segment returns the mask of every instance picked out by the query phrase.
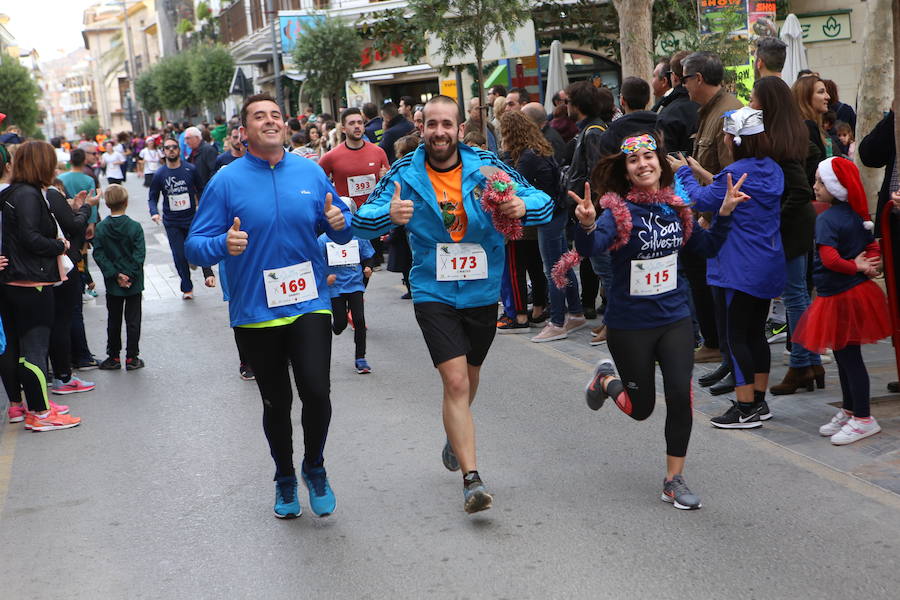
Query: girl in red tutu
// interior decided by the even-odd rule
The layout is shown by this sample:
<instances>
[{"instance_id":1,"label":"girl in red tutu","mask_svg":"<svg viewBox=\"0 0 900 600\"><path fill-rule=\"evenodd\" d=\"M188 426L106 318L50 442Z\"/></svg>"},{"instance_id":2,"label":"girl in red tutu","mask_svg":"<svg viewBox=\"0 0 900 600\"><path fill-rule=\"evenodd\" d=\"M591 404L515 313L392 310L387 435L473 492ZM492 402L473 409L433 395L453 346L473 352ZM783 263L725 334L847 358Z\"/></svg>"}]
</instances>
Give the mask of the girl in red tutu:
<instances>
[{"instance_id":1,"label":"girl in red tutu","mask_svg":"<svg viewBox=\"0 0 900 600\"><path fill-rule=\"evenodd\" d=\"M845 445L878 433L882 430L870 413L869 402L870 380L861 353L861 345L875 342L890 335L891 329L885 294L870 278L877 274L880 264L880 253L872 235L873 224L869 219L866 197L857 167L848 159L833 157L820 162L813 190L817 201L830 203L831 207L817 217L815 236L817 251L814 257L813 279L818 295L798 323L793 339L812 352L822 354L828 347L833 350L838 367L844 406L828 423L820 428L820 435L830 436L833 445Z\"/></svg>"}]
</instances>

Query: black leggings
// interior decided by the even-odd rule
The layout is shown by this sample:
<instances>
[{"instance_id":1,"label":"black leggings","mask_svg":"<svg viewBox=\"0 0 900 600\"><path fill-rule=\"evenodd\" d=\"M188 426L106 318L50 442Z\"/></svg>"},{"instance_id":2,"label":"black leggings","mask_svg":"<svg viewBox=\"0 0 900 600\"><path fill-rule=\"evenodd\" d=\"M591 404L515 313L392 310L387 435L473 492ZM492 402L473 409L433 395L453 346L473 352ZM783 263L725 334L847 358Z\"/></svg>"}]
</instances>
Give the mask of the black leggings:
<instances>
[{"instance_id":1,"label":"black leggings","mask_svg":"<svg viewBox=\"0 0 900 600\"><path fill-rule=\"evenodd\" d=\"M348 309L352 314L354 325L355 359L366 358L366 327L363 294L362 290L349 293L343 293L332 298L332 330L335 335L341 334L349 324L347 315Z\"/></svg>"},{"instance_id":2,"label":"black leggings","mask_svg":"<svg viewBox=\"0 0 900 600\"><path fill-rule=\"evenodd\" d=\"M870 414L870 382L867 370L864 364L860 345L849 345L839 350L834 350L834 358L837 363L843 399L843 408L860 418L868 418Z\"/></svg>"},{"instance_id":3,"label":"black leggings","mask_svg":"<svg viewBox=\"0 0 900 600\"><path fill-rule=\"evenodd\" d=\"M666 452L671 457L686 457L692 426L692 401L691 378L693 366L693 327L691 318L685 318L674 323L650 329L632 330L607 328L607 343L625 390L611 394L621 410L636 420L646 420L654 411L656 394L655 383L655 362L658 362L663 376L665 400L667 409L665 426Z\"/></svg>"},{"instance_id":4,"label":"black leggings","mask_svg":"<svg viewBox=\"0 0 900 600\"><path fill-rule=\"evenodd\" d=\"M4 366L0 371L4 377L4 384L11 401L18 401L19 397L15 390L17 386L14 381L5 381L13 371L24 393L28 409L33 412L42 412L49 409L46 380L46 370L54 312L54 293L52 287L48 285L41 288L2 285L2 317L7 339L7 350L2 361Z\"/></svg>"},{"instance_id":5,"label":"black leggings","mask_svg":"<svg viewBox=\"0 0 900 600\"><path fill-rule=\"evenodd\" d=\"M510 277L513 302L517 314L523 315L528 313L526 272L532 283L532 295L533 305L547 307L548 289L547 279L545 275L538 240L508 240L507 245L507 267Z\"/></svg>"},{"instance_id":6,"label":"black leggings","mask_svg":"<svg viewBox=\"0 0 900 600\"><path fill-rule=\"evenodd\" d=\"M689 251L682 251L679 256L683 267L684 273L689 282L696 315L705 348L719 349L719 341L721 337L717 325L715 305L711 291L714 287L707 285L707 259Z\"/></svg>"},{"instance_id":7,"label":"black leggings","mask_svg":"<svg viewBox=\"0 0 900 600\"><path fill-rule=\"evenodd\" d=\"M54 377L66 382L70 379L72 363L72 337L71 333L73 312L76 306L80 306L82 302L80 275L76 268L68 273L68 280L60 285L53 288L55 308L54 320L50 340L50 356Z\"/></svg>"},{"instance_id":8,"label":"black leggings","mask_svg":"<svg viewBox=\"0 0 900 600\"><path fill-rule=\"evenodd\" d=\"M765 325L769 310L770 300L756 297L734 289L711 286L717 302L722 302L725 309L726 339L729 359L737 386L754 384L754 374L769 374L771 366L771 358L769 346L765 336Z\"/></svg>"},{"instance_id":9,"label":"black leggings","mask_svg":"<svg viewBox=\"0 0 900 600\"><path fill-rule=\"evenodd\" d=\"M322 313L310 313L301 316L289 325L261 328L234 328L238 344L254 372L263 403L263 426L276 467L276 477L294 475L291 414L292 394L289 368L293 370L294 378L302 405L301 421L305 445L304 465L307 469L324 466L323 454L332 412L330 394L331 331L330 315Z\"/></svg>"}]
</instances>

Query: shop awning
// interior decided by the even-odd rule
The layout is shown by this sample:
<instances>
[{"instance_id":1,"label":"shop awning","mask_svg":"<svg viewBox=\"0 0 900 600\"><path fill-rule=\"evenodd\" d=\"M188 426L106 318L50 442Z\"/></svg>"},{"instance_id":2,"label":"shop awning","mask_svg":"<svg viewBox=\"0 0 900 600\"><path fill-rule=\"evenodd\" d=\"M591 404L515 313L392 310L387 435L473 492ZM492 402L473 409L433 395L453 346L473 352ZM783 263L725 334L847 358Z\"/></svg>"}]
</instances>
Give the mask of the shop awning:
<instances>
[{"instance_id":1,"label":"shop awning","mask_svg":"<svg viewBox=\"0 0 900 600\"><path fill-rule=\"evenodd\" d=\"M499 64L494 70L484 81L484 89L488 89L495 85L509 86L509 77L507 64Z\"/></svg>"}]
</instances>

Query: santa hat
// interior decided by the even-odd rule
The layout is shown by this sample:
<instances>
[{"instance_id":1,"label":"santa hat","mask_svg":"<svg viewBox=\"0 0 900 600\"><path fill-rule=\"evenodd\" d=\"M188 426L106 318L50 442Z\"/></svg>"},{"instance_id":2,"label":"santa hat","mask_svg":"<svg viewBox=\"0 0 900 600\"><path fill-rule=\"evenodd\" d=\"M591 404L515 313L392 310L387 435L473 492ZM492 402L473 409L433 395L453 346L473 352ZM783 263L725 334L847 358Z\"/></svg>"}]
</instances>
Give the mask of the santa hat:
<instances>
[{"instance_id":1,"label":"santa hat","mask_svg":"<svg viewBox=\"0 0 900 600\"><path fill-rule=\"evenodd\" d=\"M866 195L857 166L849 160L839 157L831 157L819 163L818 173L821 180L828 192L837 199L848 203L852 210L862 218L864 226L867 230L874 230L874 224L870 219Z\"/></svg>"}]
</instances>

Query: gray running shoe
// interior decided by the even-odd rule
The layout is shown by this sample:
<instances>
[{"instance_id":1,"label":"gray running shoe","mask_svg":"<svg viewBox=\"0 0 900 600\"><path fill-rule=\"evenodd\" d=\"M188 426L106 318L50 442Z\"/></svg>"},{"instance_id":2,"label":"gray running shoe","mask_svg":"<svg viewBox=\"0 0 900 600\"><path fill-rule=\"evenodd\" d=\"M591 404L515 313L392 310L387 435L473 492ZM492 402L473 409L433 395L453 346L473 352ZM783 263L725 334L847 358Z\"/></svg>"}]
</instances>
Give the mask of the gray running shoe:
<instances>
[{"instance_id":1,"label":"gray running shoe","mask_svg":"<svg viewBox=\"0 0 900 600\"><path fill-rule=\"evenodd\" d=\"M460 465L456 456L450 444L449 440L446 440L442 453L442 457L443 465L450 471L457 471L460 469Z\"/></svg>"},{"instance_id":2,"label":"gray running shoe","mask_svg":"<svg viewBox=\"0 0 900 600\"><path fill-rule=\"evenodd\" d=\"M615 376L615 369L611 360L607 359L603 359L596 365L594 373L585 390L586 401L589 408L595 411L602 407L607 395L602 386L602 381L606 376Z\"/></svg>"},{"instance_id":3,"label":"gray running shoe","mask_svg":"<svg viewBox=\"0 0 900 600\"><path fill-rule=\"evenodd\" d=\"M464 508L465 512L470 514L492 508L493 497L487 491L481 479L476 475L474 479L465 481L464 488Z\"/></svg>"},{"instance_id":4,"label":"gray running shoe","mask_svg":"<svg viewBox=\"0 0 900 600\"><path fill-rule=\"evenodd\" d=\"M681 475L676 475L669 481L664 481L664 487L661 499L666 502L673 504L675 508L683 510L692 510L701 508L702 505L699 497L691 492Z\"/></svg>"}]
</instances>

